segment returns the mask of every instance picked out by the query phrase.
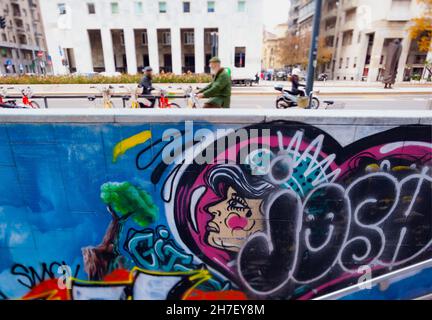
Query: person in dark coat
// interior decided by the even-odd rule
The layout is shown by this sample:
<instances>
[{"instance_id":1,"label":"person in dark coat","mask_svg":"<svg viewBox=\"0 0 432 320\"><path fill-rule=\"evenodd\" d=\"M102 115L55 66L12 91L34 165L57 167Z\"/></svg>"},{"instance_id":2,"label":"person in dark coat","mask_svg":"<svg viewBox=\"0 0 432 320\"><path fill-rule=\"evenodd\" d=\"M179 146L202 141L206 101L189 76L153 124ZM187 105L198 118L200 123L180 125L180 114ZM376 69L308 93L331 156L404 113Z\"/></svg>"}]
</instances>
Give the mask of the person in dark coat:
<instances>
[{"instance_id":1,"label":"person in dark coat","mask_svg":"<svg viewBox=\"0 0 432 320\"><path fill-rule=\"evenodd\" d=\"M391 89L395 82L396 82L396 78L397 74L399 61L401 54L402 50L402 46L399 39L394 39L389 45L387 49L387 53L385 66L385 70L383 76L383 82L385 85L385 89Z\"/></svg>"},{"instance_id":2,"label":"person in dark coat","mask_svg":"<svg viewBox=\"0 0 432 320\"><path fill-rule=\"evenodd\" d=\"M138 87L143 89L142 94L148 96L152 95L151 91L155 90L155 89L152 84L153 71L151 67L150 68L149 66L144 68L144 75L139 84ZM156 100L156 98L154 97L147 97L145 98L151 102L151 104L150 108L154 108ZM145 108L144 104L140 103L141 108Z\"/></svg>"}]
</instances>

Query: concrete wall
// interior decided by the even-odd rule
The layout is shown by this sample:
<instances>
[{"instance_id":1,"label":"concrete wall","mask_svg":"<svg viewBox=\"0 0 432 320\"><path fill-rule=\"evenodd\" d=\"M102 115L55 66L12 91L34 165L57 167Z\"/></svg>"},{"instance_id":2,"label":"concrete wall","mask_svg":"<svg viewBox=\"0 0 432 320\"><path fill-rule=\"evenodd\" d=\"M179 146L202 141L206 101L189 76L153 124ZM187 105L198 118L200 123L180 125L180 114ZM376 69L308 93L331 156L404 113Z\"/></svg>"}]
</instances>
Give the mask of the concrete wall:
<instances>
[{"instance_id":1,"label":"concrete wall","mask_svg":"<svg viewBox=\"0 0 432 320\"><path fill-rule=\"evenodd\" d=\"M432 258L431 187L432 118L428 112L410 112L316 111L239 111L164 110L94 110L83 113L78 110L5 110L0 115L0 298L46 298L54 291L59 299L127 298L125 292L133 292L132 299L253 298L312 299L350 286L369 278L381 276ZM395 288L381 287L379 293L390 298L410 298L430 292L432 285L422 282L423 292L417 292L419 280L415 274ZM367 291L361 298L377 297L377 291L368 296ZM133 281L128 281L130 273L138 273ZM96 281L89 285L82 282L89 279ZM114 281L122 281L122 285L109 285Z\"/></svg>"}]
</instances>

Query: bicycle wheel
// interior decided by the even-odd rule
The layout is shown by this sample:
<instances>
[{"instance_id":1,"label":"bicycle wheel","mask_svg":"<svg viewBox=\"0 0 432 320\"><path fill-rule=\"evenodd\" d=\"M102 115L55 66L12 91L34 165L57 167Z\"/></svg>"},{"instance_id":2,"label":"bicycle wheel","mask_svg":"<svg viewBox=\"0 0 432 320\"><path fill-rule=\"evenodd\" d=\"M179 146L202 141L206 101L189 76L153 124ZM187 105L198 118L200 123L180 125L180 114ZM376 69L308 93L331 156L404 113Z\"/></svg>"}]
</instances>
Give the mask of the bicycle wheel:
<instances>
[{"instance_id":1,"label":"bicycle wheel","mask_svg":"<svg viewBox=\"0 0 432 320\"><path fill-rule=\"evenodd\" d=\"M320 102L315 96L312 100L311 105L311 109L318 109L320 106Z\"/></svg>"},{"instance_id":2,"label":"bicycle wheel","mask_svg":"<svg viewBox=\"0 0 432 320\"><path fill-rule=\"evenodd\" d=\"M170 108L181 108L180 105L179 105L176 103L170 103L169 107L170 105Z\"/></svg>"},{"instance_id":3,"label":"bicycle wheel","mask_svg":"<svg viewBox=\"0 0 432 320\"><path fill-rule=\"evenodd\" d=\"M4 103L0 103L0 108L8 109L12 109L17 108L17 105L15 104Z\"/></svg>"},{"instance_id":4,"label":"bicycle wheel","mask_svg":"<svg viewBox=\"0 0 432 320\"><path fill-rule=\"evenodd\" d=\"M30 104L31 108L36 109L40 109L40 105L36 102L35 101L31 101Z\"/></svg>"}]
</instances>

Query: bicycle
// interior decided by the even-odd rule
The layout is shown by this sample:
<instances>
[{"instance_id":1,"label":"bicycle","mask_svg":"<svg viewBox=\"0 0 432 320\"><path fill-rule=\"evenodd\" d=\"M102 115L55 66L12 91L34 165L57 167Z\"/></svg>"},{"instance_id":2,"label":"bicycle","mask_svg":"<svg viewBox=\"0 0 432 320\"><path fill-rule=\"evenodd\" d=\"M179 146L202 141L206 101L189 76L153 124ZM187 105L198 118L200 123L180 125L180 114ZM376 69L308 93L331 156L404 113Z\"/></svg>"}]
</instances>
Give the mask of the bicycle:
<instances>
[{"instance_id":1,"label":"bicycle","mask_svg":"<svg viewBox=\"0 0 432 320\"><path fill-rule=\"evenodd\" d=\"M191 85L185 90L185 96L187 100L187 107L192 109L201 108L201 103L200 103L196 93L194 91Z\"/></svg>"},{"instance_id":2,"label":"bicycle","mask_svg":"<svg viewBox=\"0 0 432 320\"><path fill-rule=\"evenodd\" d=\"M111 109L116 107L115 106L111 99L112 96L114 92L114 87L110 85L111 86L99 88L95 86L91 86L90 89L97 89L102 95L102 104L103 108L107 109ZM87 98L91 101L95 101L96 99L96 97L95 96L91 96Z\"/></svg>"},{"instance_id":3,"label":"bicycle","mask_svg":"<svg viewBox=\"0 0 432 320\"><path fill-rule=\"evenodd\" d=\"M168 96L172 95L165 90L161 88L156 89L161 93L159 94L161 95L154 97L158 99L159 103L159 108L163 109L176 108L182 108L176 103L174 103L170 102L170 97Z\"/></svg>"},{"instance_id":4,"label":"bicycle","mask_svg":"<svg viewBox=\"0 0 432 320\"><path fill-rule=\"evenodd\" d=\"M16 100L10 100L5 103L1 104L3 108L17 108L36 109L40 109L40 105L35 101L31 99L33 92L30 87L28 87L21 90L22 98L21 103L17 103ZM3 90L2 94L4 98L5 97L7 93ZM11 88L6 88L12 90L15 88L13 87L9 87Z\"/></svg>"},{"instance_id":5,"label":"bicycle","mask_svg":"<svg viewBox=\"0 0 432 320\"><path fill-rule=\"evenodd\" d=\"M31 100L32 95L33 97L33 92L30 87L28 87L26 88L21 90L22 98L22 103L25 107L29 106L31 108L36 109L40 109L40 105L35 101Z\"/></svg>"},{"instance_id":6,"label":"bicycle","mask_svg":"<svg viewBox=\"0 0 432 320\"><path fill-rule=\"evenodd\" d=\"M17 108L16 101L17 100L6 100L7 96L7 93L9 89L13 89L12 88L8 88L0 87L0 107L3 108Z\"/></svg>"},{"instance_id":7,"label":"bicycle","mask_svg":"<svg viewBox=\"0 0 432 320\"><path fill-rule=\"evenodd\" d=\"M125 96L122 97L123 101L124 108L126 108L126 102L130 100L130 104L129 107L133 109L137 109L143 107L147 107L147 108L151 107L152 103L148 99L142 98L142 102L141 103L138 99L139 95L138 90L139 92L139 87L131 87L121 86L118 88L126 89L129 95Z\"/></svg>"}]
</instances>

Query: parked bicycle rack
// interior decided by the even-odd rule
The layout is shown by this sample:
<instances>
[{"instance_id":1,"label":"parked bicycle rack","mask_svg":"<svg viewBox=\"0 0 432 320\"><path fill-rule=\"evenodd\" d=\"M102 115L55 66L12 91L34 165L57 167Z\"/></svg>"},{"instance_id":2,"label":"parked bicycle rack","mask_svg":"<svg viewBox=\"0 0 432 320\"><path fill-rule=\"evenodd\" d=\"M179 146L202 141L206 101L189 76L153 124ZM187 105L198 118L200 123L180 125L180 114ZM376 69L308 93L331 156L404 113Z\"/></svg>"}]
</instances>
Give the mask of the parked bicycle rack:
<instances>
[{"instance_id":1,"label":"parked bicycle rack","mask_svg":"<svg viewBox=\"0 0 432 320\"><path fill-rule=\"evenodd\" d=\"M45 109L49 108L48 104L48 100L61 99L88 99L92 97L96 99L102 99L103 97L100 93L95 95L50 95L46 96L38 95L32 95L32 99L43 99ZM113 99L122 99L123 103L123 108L126 108L126 103L131 97L127 95L121 95L117 94L110 97ZM187 98L187 95L170 95L168 99L183 99ZM155 98L157 99L161 96L147 95L139 95L138 98ZM23 97L20 95L8 95L6 99L19 99Z\"/></svg>"}]
</instances>

